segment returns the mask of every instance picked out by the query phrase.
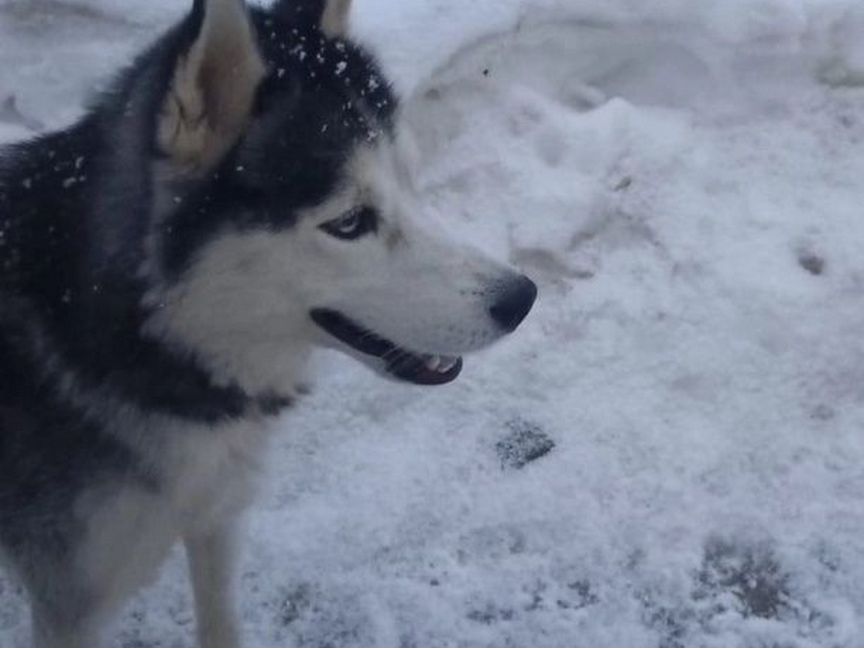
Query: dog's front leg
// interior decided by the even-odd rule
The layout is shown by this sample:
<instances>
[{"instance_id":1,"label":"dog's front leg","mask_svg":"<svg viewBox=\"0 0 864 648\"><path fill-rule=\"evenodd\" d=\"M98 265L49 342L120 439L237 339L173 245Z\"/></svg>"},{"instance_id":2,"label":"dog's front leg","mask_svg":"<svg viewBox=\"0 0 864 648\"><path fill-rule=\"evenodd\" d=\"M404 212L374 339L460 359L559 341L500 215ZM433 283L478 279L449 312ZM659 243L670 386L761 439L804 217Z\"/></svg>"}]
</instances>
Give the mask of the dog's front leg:
<instances>
[{"instance_id":1,"label":"dog's front leg","mask_svg":"<svg viewBox=\"0 0 864 648\"><path fill-rule=\"evenodd\" d=\"M199 642L202 648L236 648L239 644L239 636L233 596L235 558L234 554L235 530L229 523L221 527L204 533L198 533L184 537L190 569L195 601Z\"/></svg>"}]
</instances>

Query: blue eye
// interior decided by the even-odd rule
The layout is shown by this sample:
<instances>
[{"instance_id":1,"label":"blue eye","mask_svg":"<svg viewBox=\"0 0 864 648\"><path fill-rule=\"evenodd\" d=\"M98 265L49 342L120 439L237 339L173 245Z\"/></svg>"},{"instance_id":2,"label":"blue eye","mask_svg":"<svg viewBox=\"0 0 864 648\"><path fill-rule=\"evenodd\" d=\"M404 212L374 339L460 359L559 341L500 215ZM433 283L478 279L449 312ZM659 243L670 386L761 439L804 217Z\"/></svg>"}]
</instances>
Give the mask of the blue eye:
<instances>
[{"instance_id":1,"label":"blue eye","mask_svg":"<svg viewBox=\"0 0 864 648\"><path fill-rule=\"evenodd\" d=\"M348 212L341 217L323 224L319 228L332 236L344 240L355 240L365 235L376 231L378 224L378 214L372 207L358 207Z\"/></svg>"}]
</instances>

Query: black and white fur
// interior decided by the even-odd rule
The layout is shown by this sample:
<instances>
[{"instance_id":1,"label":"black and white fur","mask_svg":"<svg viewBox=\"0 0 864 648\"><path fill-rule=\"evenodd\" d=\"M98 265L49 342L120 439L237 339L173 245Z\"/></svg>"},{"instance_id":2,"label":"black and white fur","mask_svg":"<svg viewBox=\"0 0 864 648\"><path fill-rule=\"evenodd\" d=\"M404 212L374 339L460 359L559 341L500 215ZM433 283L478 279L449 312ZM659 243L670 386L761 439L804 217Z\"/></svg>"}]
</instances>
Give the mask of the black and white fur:
<instances>
[{"instance_id":1,"label":"black and white fur","mask_svg":"<svg viewBox=\"0 0 864 648\"><path fill-rule=\"evenodd\" d=\"M68 648L94 646L100 625L128 595L151 579L173 543L182 538L188 551L201 645L225 647L240 643L231 598L236 516L248 502L268 438L266 420L295 401L308 354L316 344L339 347L390 378L427 386L451 382L463 368L459 354L481 348L516 328L535 302L535 285L510 269L430 232L411 193L396 125L397 99L367 53L344 37L350 8L347 0L282 0L270 9L248 10L240 0L197 0L190 14L137 60L79 123L62 132L10 147L0 154L0 552L31 593L35 645Z\"/></svg>"}]
</instances>

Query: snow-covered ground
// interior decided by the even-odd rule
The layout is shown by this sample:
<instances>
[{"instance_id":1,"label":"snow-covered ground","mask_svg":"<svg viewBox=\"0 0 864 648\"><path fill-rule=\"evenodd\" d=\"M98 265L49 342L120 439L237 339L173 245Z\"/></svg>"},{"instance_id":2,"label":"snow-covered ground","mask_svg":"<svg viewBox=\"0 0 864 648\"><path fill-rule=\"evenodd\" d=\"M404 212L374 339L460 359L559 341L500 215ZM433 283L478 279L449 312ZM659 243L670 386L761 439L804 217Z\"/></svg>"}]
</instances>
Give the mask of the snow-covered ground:
<instances>
[{"instance_id":1,"label":"snow-covered ground","mask_svg":"<svg viewBox=\"0 0 864 648\"><path fill-rule=\"evenodd\" d=\"M251 646L854 646L864 644L864 135L864 5L851 0L356 0L355 32L375 48L409 100L405 117L417 135L421 156L417 179L429 214L455 233L521 266L542 285L542 299L522 330L500 346L469 360L459 382L429 392L383 382L343 357L321 355L316 393L283 421L261 499L251 514L241 587L246 643ZM77 116L89 90L185 8L183 0L0 0L0 99L15 94L18 108L0 107L0 138L12 140L39 126L58 127ZM110 634L116 646L187 645L193 641L193 619L182 556L178 550L156 585L133 600ZM16 584L0 575L0 647L25 645L29 622Z\"/></svg>"}]
</instances>

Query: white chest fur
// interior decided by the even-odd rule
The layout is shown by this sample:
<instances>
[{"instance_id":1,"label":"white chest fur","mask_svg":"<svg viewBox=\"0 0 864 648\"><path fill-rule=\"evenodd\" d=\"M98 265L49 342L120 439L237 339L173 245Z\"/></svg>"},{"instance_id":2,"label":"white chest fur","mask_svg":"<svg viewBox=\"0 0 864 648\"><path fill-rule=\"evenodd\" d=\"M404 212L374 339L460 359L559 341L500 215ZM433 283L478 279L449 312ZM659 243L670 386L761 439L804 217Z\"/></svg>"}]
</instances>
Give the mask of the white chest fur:
<instances>
[{"instance_id":1,"label":"white chest fur","mask_svg":"<svg viewBox=\"0 0 864 648\"><path fill-rule=\"evenodd\" d=\"M164 504L175 512L181 533L199 532L214 524L219 524L223 518L235 516L248 505L254 493L256 481L264 470L263 461L270 436L265 425L260 422L242 422L204 428L199 427L177 430L166 442L166 455L161 463Z\"/></svg>"},{"instance_id":2,"label":"white chest fur","mask_svg":"<svg viewBox=\"0 0 864 648\"><path fill-rule=\"evenodd\" d=\"M152 580L170 549L180 538L207 534L231 523L249 503L254 494L257 478L261 475L269 437L267 426L260 422L232 423L213 427L179 425L175 422L137 435L136 450L144 456L158 476L155 488L132 481L121 483L104 483L94 487L78 500L76 511L87 527L86 539L80 546L78 565L87 581L97 590L107 593L109 598L119 600Z\"/></svg>"}]
</instances>

